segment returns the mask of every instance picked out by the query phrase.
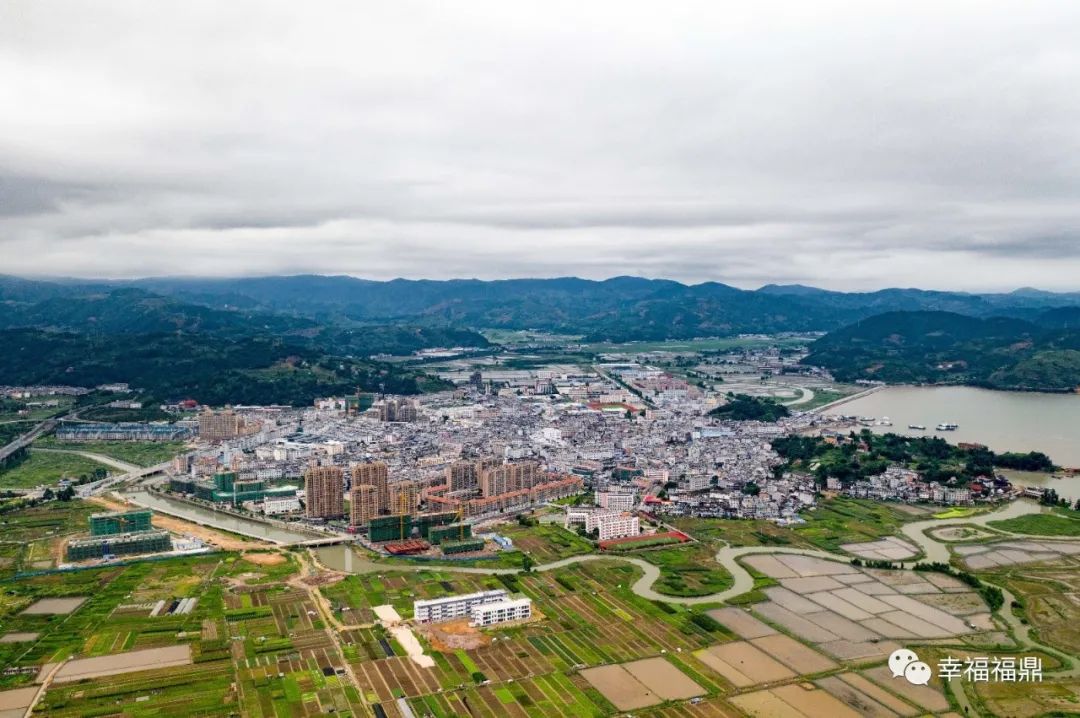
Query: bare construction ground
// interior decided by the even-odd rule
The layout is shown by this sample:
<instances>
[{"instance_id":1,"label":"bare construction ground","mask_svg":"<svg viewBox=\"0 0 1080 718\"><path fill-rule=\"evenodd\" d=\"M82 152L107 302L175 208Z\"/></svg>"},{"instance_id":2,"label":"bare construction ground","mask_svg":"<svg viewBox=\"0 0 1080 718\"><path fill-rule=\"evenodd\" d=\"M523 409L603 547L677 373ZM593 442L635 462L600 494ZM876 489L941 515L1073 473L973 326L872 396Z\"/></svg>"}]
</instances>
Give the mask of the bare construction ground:
<instances>
[{"instance_id":1,"label":"bare construction ground","mask_svg":"<svg viewBox=\"0 0 1080 718\"><path fill-rule=\"evenodd\" d=\"M706 693L705 689L692 680L673 665L663 658L655 657L623 664L623 668L647 688L664 700L683 700L702 695Z\"/></svg>"},{"instance_id":2,"label":"bare construction ground","mask_svg":"<svg viewBox=\"0 0 1080 718\"><path fill-rule=\"evenodd\" d=\"M69 614L73 612L87 600L85 597L70 597L68 598L50 598L40 599L25 609L22 613L30 615L60 615Z\"/></svg>"},{"instance_id":3,"label":"bare construction ground","mask_svg":"<svg viewBox=\"0 0 1080 718\"><path fill-rule=\"evenodd\" d=\"M796 674L787 667L749 642L742 641L709 647L695 652L694 656L707 666L724 677L737 687L742 688L764 683L794 678Z\"/></svg>"},{"instance_id":4,"label":"bare construction ground","mask_svg":"<svg viewBox=\"0 0 1080 718\"><path fill-rule=\"evenodd\" d=\"M873 560L897 561L911 558L918 554L918 550L913 544L896 537L887 537L876 541L846 544L839 547L843 550L862 559Z\"/></svg>"},{"instance_id":5,"label":"bare construction ground","mask_svg":"<svg viewBox=\"0 0 1080 718\"><path fill-rule=\"evenodd\" d=\"M147 649L96 657L73 660L64 665L54 677L53 682L62 683L132 672L186 665L193 661L189 644L180 645Z\"/></svg>"},{"instance_id":6,"label":"bare construction ground","mask_svg":"<svg viewBox=\"0 0 1080 718\"><path fill-rule=\"evenodd\" d=\"M12 632L0 637L0 643L13 643L28 642L36 640L40 634L29 632Z\"/></svg>"}]
</instances>

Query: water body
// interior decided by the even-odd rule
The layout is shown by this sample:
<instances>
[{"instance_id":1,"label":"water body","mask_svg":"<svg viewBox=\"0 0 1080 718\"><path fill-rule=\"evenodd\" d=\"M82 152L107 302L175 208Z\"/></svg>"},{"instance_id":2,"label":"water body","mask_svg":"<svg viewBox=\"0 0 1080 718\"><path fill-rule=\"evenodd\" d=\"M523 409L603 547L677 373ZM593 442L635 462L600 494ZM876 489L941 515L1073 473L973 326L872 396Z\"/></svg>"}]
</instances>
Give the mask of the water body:
<instances>
[{"instance_id":1,"label":"water body","mask_svg":"<svg viewBox=\"0 0 1080 718\"><path fill-rule=\"evenodd\" d=\"M1063 466L1080 467L1080 394L1061 394L994 391L969 387L889 387L828 410L826 414L869 416L878 419L888 416L893 427L869 426L876 433L892 432L912 436L938 436L952 443L963 442L981 443L996 451L1040 451L1047 454L1055 463ZM1026 473L1016 477L1017 482L1026 485L1052 486L1061 494L1074 499L1080 498L1080 476L1054 479L1042 475ZM933 427L942 422L958 423L960 427L954 431L936 431ZM926 431L908 429L909 424L926 425Z\"/></svg>"},{"instance_id":2,"label":"water body","mask_svg":"<svg viewBox=\"0 0 1080 718\"><path fill-rule=\"evenodd\" d=\"M998 452L1035 450L1044 452L1060 465L1080 467L1080 394L1060 394L994 391L967 387L889 387L831 409L825 413L891 418L893 427L870 427L878 434L891 431L899 434L939 436L951 442L975 442L983 444ZM960 427L954 431L935 431L934 427L941 422L957 423ZM908 430L909 424L926 425L927 431Z\"/></svg>"},{"instance_id":3,"label":"water body","mask_svg":"<svg viewBox=\"0 0 1080 718\"><path fill-rule=\"evenodd\" d=\"M140 505L157 510L162 513L189 520L195 523L281 544L291 544L310 540L317 535L282 528L264 523L214 511L170 498L156 495L143 491L136 491L124 495L130 500Z\"/></svg>"}]
</instances>

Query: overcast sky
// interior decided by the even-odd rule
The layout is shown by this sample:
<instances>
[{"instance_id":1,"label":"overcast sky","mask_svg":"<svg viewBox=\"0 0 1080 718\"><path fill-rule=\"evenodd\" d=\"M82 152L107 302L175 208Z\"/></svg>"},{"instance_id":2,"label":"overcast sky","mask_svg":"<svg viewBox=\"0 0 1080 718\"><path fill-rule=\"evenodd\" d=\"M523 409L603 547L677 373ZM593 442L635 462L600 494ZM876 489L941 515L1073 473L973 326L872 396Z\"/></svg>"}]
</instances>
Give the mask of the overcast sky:
<instances>
[{"instance_id":1,"label":"overcast sky","mask_svg":"<svg viewBox=\"0 0 1080 718\"><path fill-rule=\"evenodd\" d=\"M5 0L0 12L0 273L97 277L338 273L380 279L396 277L647 276L751 286L798 282L842 290L896 286L998 290L1024 286L1080 291L1080 1L786 2L506 2L192 2Z\"/></svg>"}]
</instances>

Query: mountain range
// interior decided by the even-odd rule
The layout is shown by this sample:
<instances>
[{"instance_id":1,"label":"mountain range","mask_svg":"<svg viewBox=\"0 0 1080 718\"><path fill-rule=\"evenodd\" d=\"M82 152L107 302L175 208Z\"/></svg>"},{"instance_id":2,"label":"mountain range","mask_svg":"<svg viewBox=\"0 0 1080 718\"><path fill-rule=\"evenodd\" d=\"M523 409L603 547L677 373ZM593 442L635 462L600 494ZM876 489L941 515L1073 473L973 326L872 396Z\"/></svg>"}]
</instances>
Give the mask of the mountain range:
<instances>
[{"instance_id":1,"label":"mountain range","mask_svg":"<svg viewBox=\"0 0 1080 718\"><path fill-rule=\"evenodd\" d=\"M977 318L949 312L892 312L876 315L830 333L813 343L804 363L827 368L838 380L876 380L892 383L962 383L1004 389L1071 391L1080 386L1080 308L1045 311L1039 324L1008 317Z\"/></svg>"},{"instance_id":2,"label":"mountain range","mask_svg":"<svg viewBox=\"0 0 1080 718\"><path fill-rule=\"evenodd\" d=\"M163 398L179 396L188 385L203 392L200 400L293 401L357 386L411 391L435 384L421 372L379 361L378 356L446 346L489 348L483 329L530 329L583 337L583 341L665 340L752 333L823 332L806 361L831 369L839 378L910 382L965 382L1005 388L1067 389L1079 384L1080 293L1053 293L1030 289L992 295L893 288L872 292L836 292L798 285L771 285L749 291L714 282L688 285L673 281L627 277L607 279L413 280L372 281L343 276L294 276L221 279L156 278L124 281L37 280L0 276L0 342L10 350L0 359L0 384L139 381Z\"/></svg>"},{"instance_id":3,"label":"mountain range","mask_svg":"<svg viewBox=\"0 0 1080 718\"><path fill-rule=\"evenodd\" d=\"M142 290L142 305L163 324L226 326L237 317L265 323L269 331L312 332L329 324L344 327L383 325L472 330L486 328L531 329L582 335L586 341L662 340L749 333L829 331L880 313L899 311L945 311L977 317L1004 316L1038 322L1047 310L1080 306L1080 293L1051 293L1027 288L1004 294L976 294L908 289L888 289L872 292L836 292L798 285L768 285L757 290L744 290L716 282L688 285L669 280L621 277L598 281L575 278L494 280L408 280L374 281L345 276L298 275L294 276L220 279L154 278L119 282L60 280L49 282L0 277L0 326L39 326L53 318L63 319L56 300L93 297L130 299L138 295L114 293ZM153 297L166 297L174 303L151 306ZM132 326L148 320L144 314L130 317ZM182 316L165 317L172 307ZM206 313L210 308L229 315ZM290 324L285 319L310 321Z\"/></svg>"}]
</instances>

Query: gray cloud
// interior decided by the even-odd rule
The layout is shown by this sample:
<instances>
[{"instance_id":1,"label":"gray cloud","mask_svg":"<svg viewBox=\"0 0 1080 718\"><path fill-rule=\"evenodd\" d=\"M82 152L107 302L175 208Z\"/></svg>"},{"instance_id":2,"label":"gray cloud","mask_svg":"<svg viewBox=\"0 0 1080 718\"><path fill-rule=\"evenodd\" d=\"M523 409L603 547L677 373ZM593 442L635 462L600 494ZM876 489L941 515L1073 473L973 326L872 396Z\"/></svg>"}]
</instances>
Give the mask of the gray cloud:
<instances>
[{"instance_id":1,"label":"gray cloud","mask_svg":"<svg viewBox=\"0 0 1080 718\"><path fill-rule=\"evenodd\" d=\"M963 289L1080 288L1080 92L1080 6L1068 0L934 3L770 2L756 4L631 2L316 3L238 2L94 3L18 0L0 6L0 241L5 273L114 277L171 274L347 273L371 278L648 275L751 286L776 280L850 289L900 285Z\"/></svg>"}]
</instances>

